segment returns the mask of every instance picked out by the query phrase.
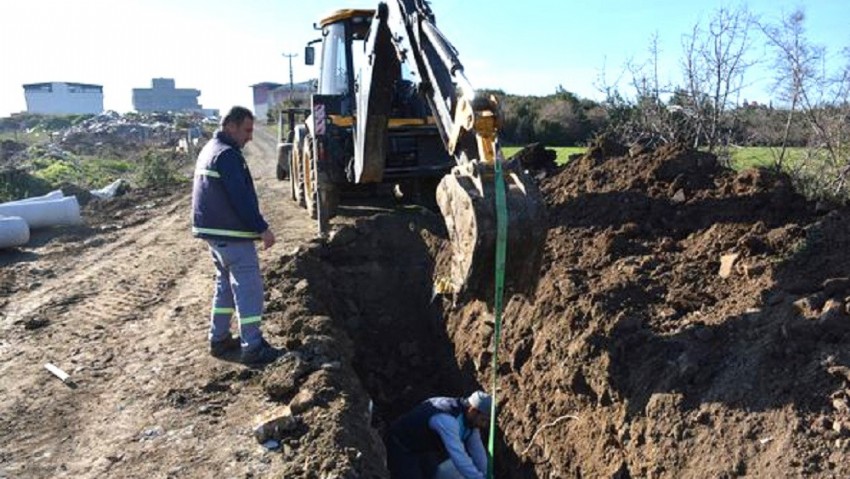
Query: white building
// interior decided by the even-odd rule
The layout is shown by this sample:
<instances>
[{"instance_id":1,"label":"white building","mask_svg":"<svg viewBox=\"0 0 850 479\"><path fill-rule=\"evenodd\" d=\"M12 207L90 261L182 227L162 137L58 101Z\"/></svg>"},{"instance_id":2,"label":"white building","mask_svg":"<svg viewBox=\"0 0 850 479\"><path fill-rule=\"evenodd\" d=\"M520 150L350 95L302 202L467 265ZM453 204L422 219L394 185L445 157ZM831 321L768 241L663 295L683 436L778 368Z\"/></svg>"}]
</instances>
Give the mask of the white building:
<instances>
[{"instance_id":1,"label":"white building","mask_svg":"<svg viewBox=\"0 0 850 479\"><path fill-rule=\"evenodd\" d=\"M254 114L256 118L265 119L269 111L282 104L291 98L299 106L308 109L311 95L316 92L317 80L309 80L307 81L293 84L291 90L289 84L284 85L272 82L264 82L251 85L253 92L253 98Z\"/></svg>"},{"instance_id":2,"label":"white building","mask_svg":"<svg viewBox=\"0 0 850 479\"><path fill-rule=\"evenodd\" d=\"M64 82L49 82L23 85L28 112L42 114L100 114L103 110L103 94L101 85Z\"/></svg>"},{"instance_id":3,"label":"white building","mask_svg":"<svg viewBox=\"0 0 850 479\"><path fill-rule=\"evenodd\" d=\"M197 102L201 92L196 89L190 89L176 88L174 79L166 78L153 78L152 83L152 88L134 88L132 92L132 101L135 110L139 112L163 112L200 111L203 107Z\"/></svg>"}]
</instances>

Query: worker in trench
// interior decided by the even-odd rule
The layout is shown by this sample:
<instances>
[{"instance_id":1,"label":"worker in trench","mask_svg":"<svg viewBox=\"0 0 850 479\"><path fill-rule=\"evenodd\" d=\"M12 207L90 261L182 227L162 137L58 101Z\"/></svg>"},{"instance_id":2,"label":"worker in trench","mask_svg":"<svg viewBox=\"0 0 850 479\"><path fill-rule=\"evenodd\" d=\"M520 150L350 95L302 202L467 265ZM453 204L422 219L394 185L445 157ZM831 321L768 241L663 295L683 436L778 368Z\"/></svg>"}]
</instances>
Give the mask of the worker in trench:
<instances>
[{"instance_id":1,"label":"worker in trench","mask_svg":"<svg viewBox=\"0 0 850 479\"><path fill-rule=\"evenodd\" d=\"M466 398L436 397L425 400L392 424L385 440L391 479L484 479L487 473L488 457L482 441L481 430L489 426L491 403L491 397L483 391L477 391Z\"/></svg>"}]
</instances>

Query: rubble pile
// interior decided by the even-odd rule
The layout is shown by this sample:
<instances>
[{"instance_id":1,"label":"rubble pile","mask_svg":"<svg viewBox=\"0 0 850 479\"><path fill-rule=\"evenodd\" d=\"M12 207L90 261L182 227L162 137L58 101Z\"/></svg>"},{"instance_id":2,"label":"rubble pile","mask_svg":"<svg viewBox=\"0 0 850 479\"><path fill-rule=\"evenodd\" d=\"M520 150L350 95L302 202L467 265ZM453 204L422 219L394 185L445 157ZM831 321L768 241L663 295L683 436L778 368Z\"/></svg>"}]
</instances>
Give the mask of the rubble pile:
<instances>
[{"instance_id":1,"label":"rubble pile","mask_svg":"<svg viewBox=\"0 0 850 479\"><path fill-rule=\"evenodd\" d=\"M93 154L102 152L104 148L115 150L130 148L137 149L142 147L172 148L177 146L179 140L187 136L187 131L190 138L200 138L202 130L201 125L202 118L196 115L182 114L139 114L135 113L123 115L110 111L96 116L53 134L56 144L77 154Z\"/></svg>"},{"instance_id":2,"label":"rubble pile","mask_svg":"<svg viewBox=\"0 0 850 479\"><path fill-rule=\"evenodd\" d=\"M204 136L204 124L207 120L197 114L175 113L158 113L152 114L130 113L122 115L111 110L84 120L69 127L49 132L49 141L28 146L24 143L6 139L0 143L0 167L13 167L24 164L29 160L37 158L49 158L63 160L71 160L74 155L93 155L126 158L146 148L173 149L190 140L197 145Z\"/></svg>"}]
</instances>

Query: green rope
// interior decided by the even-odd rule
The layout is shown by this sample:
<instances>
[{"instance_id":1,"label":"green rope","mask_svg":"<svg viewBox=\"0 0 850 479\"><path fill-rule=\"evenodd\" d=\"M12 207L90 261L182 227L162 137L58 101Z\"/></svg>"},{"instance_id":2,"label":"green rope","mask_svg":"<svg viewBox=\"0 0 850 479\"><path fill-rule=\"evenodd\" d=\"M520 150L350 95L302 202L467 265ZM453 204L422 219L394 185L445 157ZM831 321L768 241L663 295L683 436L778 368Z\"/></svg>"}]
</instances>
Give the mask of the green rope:
<instances>
[{"instance_id":1,"label":"green rope","mask_svg":"<svg viewBox=\"0 0 850 479\"><path fill-rule=\"evenodd\" d=\"M497 229L495 259L495 296L494 300L495 320L495 327L492 360L492 384L490 422L488 446L489 450L488 471L488 479L493 479L494 475L495 440L498 370L498 352L501 334L505 268L507 229L507 219L506 189L501 162L497 159L495 163L495 188L496 222Z\"/></svg>"}]
</instances>

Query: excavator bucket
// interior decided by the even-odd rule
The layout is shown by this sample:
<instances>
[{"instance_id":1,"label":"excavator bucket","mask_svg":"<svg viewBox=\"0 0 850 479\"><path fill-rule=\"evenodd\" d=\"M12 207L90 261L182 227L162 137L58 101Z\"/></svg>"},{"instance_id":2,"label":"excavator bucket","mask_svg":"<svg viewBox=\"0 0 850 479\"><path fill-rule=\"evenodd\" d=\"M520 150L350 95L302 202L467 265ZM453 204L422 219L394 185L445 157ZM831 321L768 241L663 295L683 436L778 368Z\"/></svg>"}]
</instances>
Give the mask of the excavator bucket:
<instances>
[{"instance_id":1,"label":"excavator bucket","mask_svg":"<svg viewBox=\"0 0 850 479\"><path fill-rule=\"evenodd\" d=\"M452 250L451 271L451 284L455 293L485 300L493 299L495 279L495 257L497 234L494 169L492 164L473 162L456 166L441 181L437 189L436 198L447 227ZM539 267L546 231L543 200L538 188L523 171L506 169L503 174L506 188L507 226L505 277L505 291L529 295L534 291L539 277Z\"/></svg>"}]
</instances>

